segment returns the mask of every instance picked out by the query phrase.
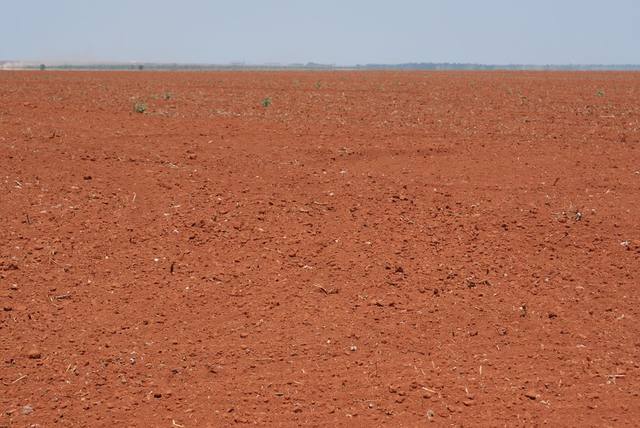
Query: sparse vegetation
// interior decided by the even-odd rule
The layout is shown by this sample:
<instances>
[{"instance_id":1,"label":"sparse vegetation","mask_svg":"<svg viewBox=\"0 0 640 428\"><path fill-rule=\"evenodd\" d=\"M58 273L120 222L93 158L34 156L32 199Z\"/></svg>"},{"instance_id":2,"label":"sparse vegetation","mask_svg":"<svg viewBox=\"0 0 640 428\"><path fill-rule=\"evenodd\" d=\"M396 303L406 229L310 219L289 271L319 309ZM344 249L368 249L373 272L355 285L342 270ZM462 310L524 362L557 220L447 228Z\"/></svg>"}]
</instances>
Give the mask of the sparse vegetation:
<instances>
[{"instance_id":1,"label":"sparse vegetation","mask_svg":"<svg viewBox=\"0 0 640 428\"><path fill-rule=\"evenodd\" d=\"M139 113L141 114L146 112L147 108L147 106L145 102L138 100L134 102L133 108L134 112Z\"/></svg>"},{"instance_id":2,"label":"sparse vegetation","mask_svg":"<svg viewBox=\"0 0 640 428\"><path fill-rule=\"evenodd\" d=\"M596 96L601 97L603 97L605 94L604 90L600 89L596 92Z\"/></svg>"},{"instance_id":3,"label":"sparse vegetation","mask_svg":"<svg viewBox=\"0 0 640 428\"><path fill-rule=\"evenodd\" d=\"M269 107L272 103L272 101L270 97L267 97L263 99L261 103L264 108L265 108Z\"/></svg>"}]
</instances>

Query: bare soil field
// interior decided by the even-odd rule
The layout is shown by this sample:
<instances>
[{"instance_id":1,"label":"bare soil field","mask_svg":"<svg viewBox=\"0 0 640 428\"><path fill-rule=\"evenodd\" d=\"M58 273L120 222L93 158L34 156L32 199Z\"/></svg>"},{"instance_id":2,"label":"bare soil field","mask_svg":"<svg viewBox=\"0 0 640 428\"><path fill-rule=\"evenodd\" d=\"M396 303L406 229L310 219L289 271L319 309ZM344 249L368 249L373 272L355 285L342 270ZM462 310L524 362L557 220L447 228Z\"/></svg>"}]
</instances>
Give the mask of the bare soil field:
<instances>
[{"instance_id":1,"label":"bare soil field","mask_svg":"<svg viewBox=\"0 0 640 428\"><path fill-rule=\"evenodd\" d=\"M1 72L0 85L0 427L103 426L211 427L238 424L300 426L634 426L640 417L640 73L411 72Z\"/></svg>"}]
</instances>

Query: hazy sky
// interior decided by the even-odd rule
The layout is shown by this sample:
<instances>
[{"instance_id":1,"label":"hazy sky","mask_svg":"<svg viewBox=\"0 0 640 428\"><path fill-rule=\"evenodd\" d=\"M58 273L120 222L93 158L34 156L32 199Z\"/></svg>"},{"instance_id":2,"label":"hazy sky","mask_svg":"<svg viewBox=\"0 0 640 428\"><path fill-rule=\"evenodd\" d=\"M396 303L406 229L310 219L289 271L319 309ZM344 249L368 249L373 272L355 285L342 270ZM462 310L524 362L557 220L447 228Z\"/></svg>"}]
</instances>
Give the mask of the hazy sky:
<instances>
[{"instance_id":1,"label":"hazy sky","mask_svg":"<svg viewBox=\"0 0 640 428\"><path fill-rule=\"evenodd\" d=\"M539 64L581 63L640 64L640 0L316 0L210 0L0 0L0 59L29 60L88 60L223 63L235 62L258 63L318 62L345 65L371 63L432 62L518 63Z\"/></svg>"}]
</instances>

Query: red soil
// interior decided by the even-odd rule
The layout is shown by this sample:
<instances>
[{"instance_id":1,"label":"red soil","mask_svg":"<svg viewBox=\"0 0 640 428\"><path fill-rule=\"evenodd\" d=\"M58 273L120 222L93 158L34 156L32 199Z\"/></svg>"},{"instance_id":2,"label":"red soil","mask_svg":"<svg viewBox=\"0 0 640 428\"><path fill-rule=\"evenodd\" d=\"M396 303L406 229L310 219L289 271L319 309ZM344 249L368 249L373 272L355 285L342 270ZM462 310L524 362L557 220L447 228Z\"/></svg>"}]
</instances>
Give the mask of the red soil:
<instances>
[{"instance_id":1,"label":"red soil","mask_svg":"<svg viewBox=\"0 0 640 428\"><path fill-rule=\"evenodd\" d=\"M522 425L631 426L640 418L640 220L640 75L632 73L253 73L149 73L1 72L0 77L0 407L0 426L219 426L239 422L264 425L422 425ZM136 99L147 103L144 115L132 111ZM266 96L273 101L267 109L260 104Z\"/></svg>"}]
</instances>

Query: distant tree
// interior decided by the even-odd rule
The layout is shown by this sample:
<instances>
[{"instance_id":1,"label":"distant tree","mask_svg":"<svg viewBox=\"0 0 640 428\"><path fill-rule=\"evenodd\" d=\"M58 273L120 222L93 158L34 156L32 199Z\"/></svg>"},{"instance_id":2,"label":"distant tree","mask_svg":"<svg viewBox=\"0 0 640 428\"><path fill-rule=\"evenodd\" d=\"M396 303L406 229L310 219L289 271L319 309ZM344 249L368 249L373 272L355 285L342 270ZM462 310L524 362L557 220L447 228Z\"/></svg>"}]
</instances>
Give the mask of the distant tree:
<instances>
[{"instance_id":1,"label":"distant tree","mask_svg":"<svg viewBox=\"0 0 640 428\"><path fill-rule=\"evenodd\" d=\"M138 64L138 70L142 71L144 69L144 65L140 64L139 66Z\"/></svg>"},{"instance_id":2,"label":"distant tree","mask_svg":"<svg viewBox=\"0 0 640 428\"><path fill-rule=\"evenodd\" d=\"M42 72L43 71L46 69L46 65L44 64L40 64L39 68Z\"/></svg>"}]
</instances>

